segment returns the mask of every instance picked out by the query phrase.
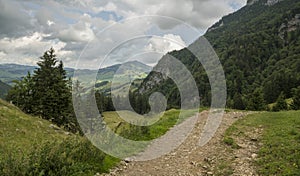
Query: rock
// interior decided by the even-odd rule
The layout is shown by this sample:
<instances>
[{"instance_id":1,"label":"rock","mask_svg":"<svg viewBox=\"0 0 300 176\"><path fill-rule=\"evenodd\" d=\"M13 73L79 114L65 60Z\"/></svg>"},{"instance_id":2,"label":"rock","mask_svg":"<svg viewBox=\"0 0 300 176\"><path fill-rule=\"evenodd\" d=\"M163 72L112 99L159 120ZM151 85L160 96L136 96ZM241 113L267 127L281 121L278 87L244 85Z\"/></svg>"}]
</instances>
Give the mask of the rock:
<instances>
[{"instance_id":1,"label":"rock","mask_svg":"<svg viewBox=\"0 0 300 176\"><path fill-rule=\"evenodd\" d=\"M207 175L213 175L213 172L207 172Z\"/></svg>"},{"instance_id":2,"label":"rock","mask_svg":"<svg viewBox=\"0 0 300 176\"><path fill-rule=\"evenodd\" d=\"M50 123L49 128L51 128L55 130L59 130L61 129L57 126L53 124L51 124Z\"/></svg>"},{"instance_id":3,"label":"rock","mask_svg":"<svg viewBox=\"0 0 300 176\"><path fill-rule=\"evenodd\" d=\"M258 155L254 153L254 154L251 155L252 160L253 159L257 158Z\"/></svg>"}]
</instances>

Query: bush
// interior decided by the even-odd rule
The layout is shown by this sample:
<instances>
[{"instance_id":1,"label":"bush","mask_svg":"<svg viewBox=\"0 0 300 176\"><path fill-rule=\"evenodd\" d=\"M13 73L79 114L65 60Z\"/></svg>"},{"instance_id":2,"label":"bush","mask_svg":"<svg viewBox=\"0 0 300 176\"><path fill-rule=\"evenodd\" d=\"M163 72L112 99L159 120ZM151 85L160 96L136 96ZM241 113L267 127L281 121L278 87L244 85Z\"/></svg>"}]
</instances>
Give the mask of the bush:
<instances>
[{"instance_id":1,"label":"bush","mask_svg":"<svg viewBox=\"0 0 300 176\"><path fill-rule=\"evenodd\" d=\"M300 87L299 87L295 89L293 89L293 99L292 97L293 101L291 106L293 107L292 108L292 109L297 110L299 110L300 108Z\"/></svg>"},{"instance_id":2,"label":"bush","mask_svg":"<svg viewBox=\"0 0 300 176\"><path fill-rule=\"evenodd\" d=\"M275 111L289 110L288 109L288 105L285 100L285 97L283 93L281 93L278 98L275 105L272 110Z\"/></svg>"}]
</instances>

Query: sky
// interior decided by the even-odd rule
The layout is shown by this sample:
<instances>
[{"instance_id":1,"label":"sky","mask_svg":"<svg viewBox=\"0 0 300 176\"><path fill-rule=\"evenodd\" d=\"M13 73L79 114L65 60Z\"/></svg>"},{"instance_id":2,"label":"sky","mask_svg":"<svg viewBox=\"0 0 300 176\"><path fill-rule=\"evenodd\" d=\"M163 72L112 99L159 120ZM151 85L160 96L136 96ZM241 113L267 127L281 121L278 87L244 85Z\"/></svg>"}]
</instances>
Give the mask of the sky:
<instances>
[{"instance_id":1,"label":"sky","mask_svg":"<svg viewBox=\"0 0 300 176\"><path fill-rule=\"evenodd\" d=\"M246 4L246 0L143 0L0 0L0 63L13 63L27 65L35 65L39 58L44 52L52 47L55 49L58 59L62 60L67 67L78 68L86 68L93 69L133 60L137 60L149 65L154 66L161 56L172 50L178 50L189 45L205 32L209 27L221 19L222 17L239 9Z\"/></svg>"}]
</instances>

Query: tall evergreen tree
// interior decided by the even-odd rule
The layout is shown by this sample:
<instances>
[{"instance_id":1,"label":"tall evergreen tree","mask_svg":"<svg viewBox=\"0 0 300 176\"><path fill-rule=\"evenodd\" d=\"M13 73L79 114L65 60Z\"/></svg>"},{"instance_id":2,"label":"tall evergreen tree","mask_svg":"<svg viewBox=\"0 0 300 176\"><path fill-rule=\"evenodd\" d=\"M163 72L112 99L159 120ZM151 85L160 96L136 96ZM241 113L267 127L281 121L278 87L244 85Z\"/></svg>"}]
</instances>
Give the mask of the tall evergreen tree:
<instances>
[{"instance_id":1,"label":"tall evergreen tree","mask_svg":"<svg viewBox=\"0 0 300 176\"><path fill-rule=\"evenodd\" d=\"M67 114L70 113L71 97L71 92L67 77L66 72L63 68L63 63L60 61L59 63L54 52L56 51L52 48L48 51L46 51L42 57L40 57L41 61L38 64L39 68L34 71L33 81L35 82L34 91L34 97L35 104L37 108L36 114L47 120L51 120L58 125L62 125L68 121Z\"/></svg>"}]
</instances>

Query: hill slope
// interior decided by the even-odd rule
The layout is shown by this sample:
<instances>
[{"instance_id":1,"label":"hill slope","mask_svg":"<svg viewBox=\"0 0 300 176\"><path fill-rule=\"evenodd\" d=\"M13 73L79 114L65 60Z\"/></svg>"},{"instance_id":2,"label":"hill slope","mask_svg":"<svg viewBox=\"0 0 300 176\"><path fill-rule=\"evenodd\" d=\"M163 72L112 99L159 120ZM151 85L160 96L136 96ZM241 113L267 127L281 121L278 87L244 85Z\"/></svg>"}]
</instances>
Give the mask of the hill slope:
<instances>
[{"instance_id":1,"label":"hill slope","mask_svg":"<svg viewBox=\"0 0 300 176\"><path fill-rule=\"evenodd\" d=\"M107 155L92 145L89 141L82 137L65 131L45 120L25 114L14 106L0 99L0 175L4 176L17 175L95 175L96 173L107 172L109 168L116 164L118 160Z\"/></svg>"},{"instance_id":2,"label":"hill slope","mask_svg":"<svg viewBox=\"0 0 300 176\"><path fill-rule=\"evenodd\" d=\"M249 1L248 5L236 12L224 17L217 23L210 28L205 35L217 53L223 66L226 78L228 95L227 106L237 108L235 105L238 104L242 110L250 104L248 100L253 97L255 91L262 96L266 103L273 103L282 91L288 99L291 97L292 88L300 87L300 2L297 0L272 1L268 0L260 0L258 1ZM179 59L192 73L198 85L200 96L203 97L202 104L206 105L210 105L210 87L207 76L202 66L192 53L186 48L179 51L174 51L169 54ZM140 90L147 94L158 90L169 95L170 102L176 102L173 106L180 106L179 102L180 98L175 85L170 79L165 79L159 74L151 72L142 84ZM202 44L200 39L191 44L188 48ZM156 67L160 67L159 63ZM162 60L166 57L165 55Z\"/></svg>"},{"instance_id":3,"label":"hill slope","mask_svg":"<svg viewBox=\"0 0 300 176\"><path fill-rule=\"evenodd\" d=\"M29 148L35 143L40 143L47 140L53 141L54 140L63 140L67 138L67 133L59 128L54 126L48 121L41 119L37 117L33 117L29 115L27 115L22 112L16 107L0 99L0 145L4 145L10 148L14 147L19 148L25 151L25 150Z\"/></svg>"}]
</instances>

